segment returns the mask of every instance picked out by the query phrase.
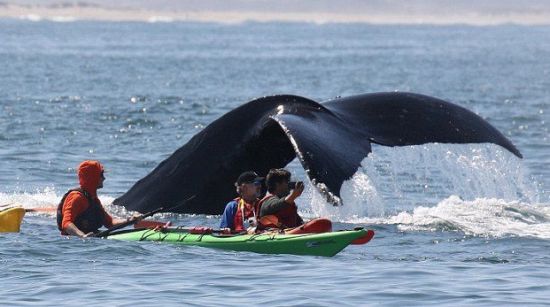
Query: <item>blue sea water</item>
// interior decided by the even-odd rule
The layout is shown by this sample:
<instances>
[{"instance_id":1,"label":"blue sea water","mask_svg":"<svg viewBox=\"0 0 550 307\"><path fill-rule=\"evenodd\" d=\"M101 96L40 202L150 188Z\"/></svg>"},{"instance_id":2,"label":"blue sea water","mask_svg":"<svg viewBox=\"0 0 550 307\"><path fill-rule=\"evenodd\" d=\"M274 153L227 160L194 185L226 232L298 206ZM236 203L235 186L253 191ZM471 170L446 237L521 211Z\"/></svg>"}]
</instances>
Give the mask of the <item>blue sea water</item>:
<instances>
[{"instance_id":1,"label":"blue sea water","mask_svg":"<svg viewBox=\"0 0 550 307\"><path fill-rule=\"evenodd\" d=\"M19 234L0 234L0 305L164 305L261 305L284 306L441 305L546 305L550 297L550 193L550 129L550 26L392 26L357 24L248 23L232 25L202 23L40 22L0 19L0 205L12 203L34 208L56 204L66 189L76 185L75 167L84 159L100 159L109 170L101 199L111 213L122 218L129 213L109 204L201 129L226 112L254 98L274 94L295 94L321 101L340 96L383 91L412 91L452 101L478 113L510 138L525 156L521 160L494 144L460 145L433 144L395 148L375 146L356 174L342 188L345 207L331 208L309 185L298 206L305 217L330 216L338 230L360 226L376 230L376 237L365 246L350 246L333 258L257 254L155 244L60 237L51 214L27 214ZM202 225L217 227L219 216L165 214L157 217L183 226ZM296 160L288 166L299 180L307 178Z\"/></svg>"}]
</instances>

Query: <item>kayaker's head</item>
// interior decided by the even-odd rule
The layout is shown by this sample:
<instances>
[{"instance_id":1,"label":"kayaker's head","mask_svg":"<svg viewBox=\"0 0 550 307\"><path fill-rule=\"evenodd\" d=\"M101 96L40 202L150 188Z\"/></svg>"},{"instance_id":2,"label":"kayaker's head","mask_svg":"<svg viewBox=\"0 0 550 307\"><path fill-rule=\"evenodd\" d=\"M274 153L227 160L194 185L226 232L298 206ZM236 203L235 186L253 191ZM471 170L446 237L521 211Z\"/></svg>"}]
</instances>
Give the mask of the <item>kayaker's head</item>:
<instances>
[{"instance_id":1,"label":"kayaker's head","mask_svg":"<svg viewBox=\"0 0 550 307\"><path fill-rule=\"evenodd\" d=\"M248 171L241 174L238 178L235 184L238 194L246 201L253 201L260 196L261 192L261 187L263 178L258 176L254 171Z\"/></svg>"},{"instance_id":2,"label":"kayaker's head","mask_svg":"<svg viewBox=\"0 0 550 307\"><path fill-rule=\"evenodd\" d=\"M289 184L291 176L290 172L284 169L271 169L266 177L266 181L267 189L270 194L275 195L281 198L287 196L290 192Z\"/></svg>"},{"instance_id":3,"label":"kayaker's head","mask_svg":"<svg viewBox=\"0 0 550 307\"><path fill-rule=\"evenodd\" d=\"M80 185L82 188L90 193L95 193L97 189L103 188L103 183L105 179L104 174L104 169L99 161L90 160L86 160L81 163L78 167L78 172L77 170Z\"/></svg>"}]
</instances>

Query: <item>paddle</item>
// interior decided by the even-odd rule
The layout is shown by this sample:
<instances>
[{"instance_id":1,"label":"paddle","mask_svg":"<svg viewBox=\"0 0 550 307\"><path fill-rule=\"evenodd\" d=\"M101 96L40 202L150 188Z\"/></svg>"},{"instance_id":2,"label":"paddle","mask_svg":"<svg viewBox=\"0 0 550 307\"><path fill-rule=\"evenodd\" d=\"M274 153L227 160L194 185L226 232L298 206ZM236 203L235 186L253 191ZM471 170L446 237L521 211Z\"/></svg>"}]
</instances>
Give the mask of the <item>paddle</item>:
<instances>
[{"instance_id":1,"label":"paddle","mask_svg":"<svg viewBox=\"0 0 550 307\"><path fill-rule=\"evenodd\" d=\"M111 232L116 230L121 229L134 224L146 218L163 211L171 211L182 206L197 196L193 195L182 203L178 205L166 209L163 207L161 207L149 212L143 214L135 218L133 218L123 223L118 224L106 230L93 235L91 236L100 238L107 237Z\"/></svg>"},{"instance_id":2,"label":"paddle","mask_svg":"<svg viewBox=\"0 0 550 307\"><path fill-rule=\"evenodd\" d=\"M173 233L171 232L180 233L185 233L201 235L216 235L226 237L236 236L248 234L248 231L235 232L231 232L227 229L214 229L210 227L199 226L193 227L183 227L179 226L177 227L169 227L164 228L148 229L145 233L149 234L153 234L158 232L163 233ZM137 231L133 229L129 229L127 230L121 230L117 232L113 232L108 236L115 236L117 235ZM145 230L144 228L140 230Z\"/></svg>"},{"instance_id":3,"label":"paddle","mask_svg":"<svg viewBox=\"0 0 550 307\"><path fill-rule=\"evenodd\" d=\"M56 214L57 210L57 206L50 206L47 207L24 208L25 212L29 213ZM154 228L154 227L166 225L167 223L165 222L146 220L140 220L136 222L136 227L141 228ZM6 210L12 208L23 207L22 205L12 204L5 205L0 205L0 211ZM170 222L167 224L170 225ZM13 207L6 207L11 206Z\"/></svg>"},{"instance_id":4,"label":"paddle","mask_svg":"<svg viewBox=\"0 0 550 307\"><path fill-rule=\"evenodd\" d=\"M111 232L116 230L121 229L134 224L140 221L141 220L151 216L164 210L164 207L160 207L155 210L143 214L137 217L131 219L127 221L116 225L106 230L93 235L91 236L94 237L98 237L100 238L108 236Z\"/></svg>"},{"instance_id":5,"label":"paddle","mask_svg":"<svg viewBox=\"0 0 550 307\"><path fill-rule=\"evenodd\" d=\"M182 227L168 228L160 231L167 232L184 232L192 234L222 234L234 236L234 235L238 235L247 234L247 231L244 231L232 233L225 229L215 229L208 227L200 226L197 226L193 227Z\"/></svg>"},{"instance_id":6,"label":"paddle","mask_svg":"<svg viewBox=\"0 0 550 307\"><path fill-rule=\"evenodd\" d=\"M37 207L35 208L25 208L25 212L40 213L56 213L57 211L57 207Z\"/></svg>"},{"instance_id":7,"label":"paddle","mask_svg":"<svg viewBox=\"0 0 550 307\"><path fill-rule=\"evenodd\" d=\"M57 210L57 206L50 205L46 207L27 208L23 208L23 204L13 203L6 203L8 204L4 204L0 205L0 208L9 207L5 209L7 209L20 207L24 209L26 213L27 212L31 212L46 213L55 213Z\"/></svg>"},{"instance_id":8,"label":"paddle","mask_svg":"<svg viewBox=\"0 0 550 307\"><path fill-rule=\"evenodd\" d=\"M42 213L54 213L57 211L57 207L38 207L36 208L24 208L25 212ZM15 203L10 203L8 204L0 205L0 209L3 210L14 208L22 207L23 206Z\"/></svg>"}]
</instances>

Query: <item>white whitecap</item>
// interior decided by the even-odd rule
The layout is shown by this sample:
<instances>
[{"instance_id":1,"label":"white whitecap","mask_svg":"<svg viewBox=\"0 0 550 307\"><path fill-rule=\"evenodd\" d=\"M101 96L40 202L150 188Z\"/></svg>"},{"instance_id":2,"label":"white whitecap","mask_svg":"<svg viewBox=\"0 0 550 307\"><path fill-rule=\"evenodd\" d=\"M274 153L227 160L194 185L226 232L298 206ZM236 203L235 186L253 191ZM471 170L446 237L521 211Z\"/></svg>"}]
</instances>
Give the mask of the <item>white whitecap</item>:
<instances>
[{"instance_id":1,"label":"white whitecap","mask_svg":"<svg viewBox=\"0 0 550 307\"><path fill-rule=\"evenodd\" d=\"M147 22L152 23L169 23L174 22L174 18L166 16L152 16L147 19Z\"/></svg>"},{"instance_id":2,"label":"white whitecap","mask_svg":"<svg viewBox=\"0 0 550 307\"><path fill-rule=\"evenodd\" d=\"M509 201L493 198L480 198L470 201L465 201L456 196L451 196L434 207L416 207L412 213L404 212L388 218L385 223L398 225L398 228L404 231L436 231L440 230L461 231L468 235L499 237L511 236L550 239L550 204L530 204L517 201Z\"/></svg>"},{"instance_id":3,"label":"white whitecap","mask_svg":"<svg viewBox=\"0 0 550 307\"><path fill-rule=\"evenodd\" d=\"M69 22L73 22L77 21L77 18L72 16L52 16L54 17L50 17L49 20L55 22L59 22L64 23Z\"/></svg>"},{"instance_id":4,"label":"white whitecap","mask_svg":"<svg viewBox=\"0 0 550 307\"><path fill-rule=\"evenodd\" d=\"M40 15L34 14L26 14L28 15L23 15L19 16L19 19L31 21L37 22L42 20L43 19Z\"/></svg>"}]
</instances>

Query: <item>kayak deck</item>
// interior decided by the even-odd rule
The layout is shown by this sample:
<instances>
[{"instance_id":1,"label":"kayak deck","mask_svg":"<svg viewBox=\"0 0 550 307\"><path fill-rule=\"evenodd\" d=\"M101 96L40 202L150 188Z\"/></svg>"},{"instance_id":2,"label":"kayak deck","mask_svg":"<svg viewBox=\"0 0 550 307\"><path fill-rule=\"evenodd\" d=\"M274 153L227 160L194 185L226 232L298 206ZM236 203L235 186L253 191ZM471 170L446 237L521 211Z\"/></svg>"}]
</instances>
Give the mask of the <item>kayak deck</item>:
<instances>
[{"instance_id":1,"label":"kayak deck","mask_svg":"<svg viewBox=\"0 0 550 307\"><path fill-rule=\"evenodd\" d=\"M265 254L282 254L328 256L334 256L355 240L362 238L371 238L375 233L371 230L358 229L316 234L286 234L274 233L248 234L237 235L213 234L195 234L188 231L176 228L169 228L158 230L151 229L129 230L111 234L108 239L122 240L127 241L147 241L166 242L176 244L190 245L238 251L246 251Z\"/></svg>"},{"instance_id":2,"label":"kayak deck","mask_svg":"<svg viewBox=\"0 0 550 307\"><path fill-rule=\"evenodd\" d=\"M18 207L14 208L11 208L0 211L0 232L19 232L21 223L23 218L25 214L25 209Z\"/></svg>"}]
</instances>

